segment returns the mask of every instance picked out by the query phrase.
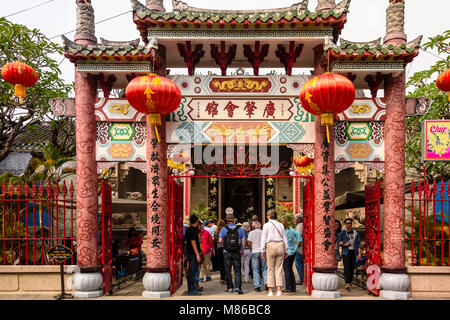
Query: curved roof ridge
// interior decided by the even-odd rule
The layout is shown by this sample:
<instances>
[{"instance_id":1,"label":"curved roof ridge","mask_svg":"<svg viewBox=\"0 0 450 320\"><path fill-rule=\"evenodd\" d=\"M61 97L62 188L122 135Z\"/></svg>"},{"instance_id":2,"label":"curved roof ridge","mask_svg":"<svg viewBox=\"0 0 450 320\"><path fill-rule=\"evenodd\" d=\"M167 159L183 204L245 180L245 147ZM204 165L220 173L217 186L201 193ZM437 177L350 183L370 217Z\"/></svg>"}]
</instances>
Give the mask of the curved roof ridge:
<instances>
[{"instance_id":1,"label":"curved roof ridge","mask_svg":"<svg viewBox=\"0 0 450 320\"><path fill-rule=\"evenodd\" d=\"M364 42L354 42L346 40L342 38L339 38L341 47L343 46L347 47L350 46L355 45L358 47L362 47L366 45L367 45L370 47L376 46L381 44L382 37L381 39L381 37L375 40Z\"/></svg>"},{"instance_id":2,"label":"curved roof ridge","mask_svg":"<svg viewBox=\"0 0 450 320\"><path fill-rule=\"evenodd\" d=\"M136 47L139 45L140 39L140 38L135 39L130 41L115 41L107 40L101 37L100 36L100 40L103 45L108 46L116 46L120 47L125 46L132 46Z\"/></svg>"},{"instance_id":3,"label":"curved roof ridge","mask_svg":"<svg viewBox=\"0 0 450 320\"><path fill-rule=\"evenodd\" d=\"M172 0L173 12L179 13L184 12L212 13L236 13L243 14L248 13L246 14L263 13L280 13L288 11L294 11L300 12L308 10L308 6L309 0L304 0L300 2L294 4L289 7L278 8L270 9L263 9L241 10L215 9L207 9L192 7L186 3L182 1L178 0ZM133 0L131 1L137 1ZM343 1L349 1L345 0Z\"/></svg>"}]
</instances>

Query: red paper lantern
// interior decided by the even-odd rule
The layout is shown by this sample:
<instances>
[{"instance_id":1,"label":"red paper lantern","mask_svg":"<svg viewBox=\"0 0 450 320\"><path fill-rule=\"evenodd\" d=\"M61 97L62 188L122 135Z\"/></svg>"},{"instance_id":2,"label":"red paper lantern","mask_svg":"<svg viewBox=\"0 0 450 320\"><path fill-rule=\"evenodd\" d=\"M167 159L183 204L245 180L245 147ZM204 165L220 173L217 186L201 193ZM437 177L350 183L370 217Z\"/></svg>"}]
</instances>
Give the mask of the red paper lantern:
<instances>
[{"instance_id":1,"label":"red paper lantern","mask_svg":"<svg viewBox=\"0 0 450 320\"><path fill-rule=\"evenodd\" d=\"M328 142L330 142L328 126L333 124L333 119L334 115L345 111L353 102L355 98L355 88L352 82L347 78L338 74L326 73L311 79L302 86L300 93L300 102L305 110L315 115L320 116L321 120L321 125L326 125Z\"/></svg>"},{"instance_id":2,"label":"red paper lantern","mask_svg":"<svg viewBox=\"0 0 450 320\"><path fill-rule=\"evenodd\" d=\"M439 75L436 81L437 87L441 90L445 92L448 92L449 94L448 100L450 101L450 68Z\"/></svg>"},{"instance_id":3,"label":"red paper lantern","mask_svg":"<svg viewBox=\"0 0 450 320\"><path fill-rule=\"evenodd\" d=\"M177 85L172 80L153 74L146 75L134 78L128 85L126 89L126 97L131 106L140 112L149 115L150 124L155 126L155 129L159 143L160 139L157 127L161 125L161 117L171 113L178 107L181 101L181 92Z\"/></svg>"},{"instance_id":4,"label":"red paper lantern","mask_svg":"<svg viewBox=\"0 0 450 320\"><path fill-rule=\"evenodd\" d=\"M293 161L296 166L299 167L303 167L307 166L315 160L313 159L312 159L307 156L306 156L299 155L295 157Z\"/></svg>"},{"instance_id":5,"label":"red paper lantern","mask_svg":"<svg viewBox=\"0 0 450 320\"><path fill-rule=\"evenodd\" d=\"M14 95L19 98L20 103L23 103L23 100L26 96L26 87L30 87L34 85L38 80L38 76L36 71L31 67L24 63L20 61L15 61L4 65L1 70L2 77L9 83L15 85L15 91Z\"/></svg>"}]
</instances>

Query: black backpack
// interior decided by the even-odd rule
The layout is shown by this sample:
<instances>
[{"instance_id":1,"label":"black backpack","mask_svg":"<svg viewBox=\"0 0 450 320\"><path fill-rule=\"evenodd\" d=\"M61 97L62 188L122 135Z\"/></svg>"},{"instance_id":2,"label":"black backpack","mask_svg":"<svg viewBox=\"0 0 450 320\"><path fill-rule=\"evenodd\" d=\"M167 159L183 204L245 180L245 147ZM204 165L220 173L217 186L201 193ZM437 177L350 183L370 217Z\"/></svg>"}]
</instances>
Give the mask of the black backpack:
<instances>
[{"instance_id":1,"label":"black backpack","mask_svg":"<svg viewBox=\"0 0 450 320\"><path fill-rule=\"evenodd\" d=\"M224 243L224 248L227 252L232 253L238 253L239 251L239 236L238 231L239 225L238 225L233 229L232 229L227 226L224 227L228 230Z\"/></svg>"}]
</instances>

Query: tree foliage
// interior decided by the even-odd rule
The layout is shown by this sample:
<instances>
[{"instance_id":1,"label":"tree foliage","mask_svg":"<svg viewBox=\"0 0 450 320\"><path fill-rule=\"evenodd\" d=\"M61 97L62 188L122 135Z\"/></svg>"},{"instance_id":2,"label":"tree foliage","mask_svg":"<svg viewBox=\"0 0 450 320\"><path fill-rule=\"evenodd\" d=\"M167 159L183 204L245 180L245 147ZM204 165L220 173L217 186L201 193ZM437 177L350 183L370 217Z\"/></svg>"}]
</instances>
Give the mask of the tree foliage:
<instances>
[{"instance_id":1,"label":"tree foliage","mask_svg":"<svg viewBox=\"0 0 450 320\"><path fill-rule=\"evenodd\" d=\"M0 66L13 61L19 60L29 65L35 69L39 76L39 80L33 87L27 88L27 96L23 103L19 105L12 99L14 87L2 79L0 82L0 161L4 159L10 151L13 142L24 126L30 121L36 119L43 119L49 116L50 109L49 100L57 98L66 97L74 85L67 85L60 77L61 72L56 61L51 57L58 54L63 55L63 48L57 44L52 42L43 34L36 29L30 29L23 25L15 24L3 18L0 18Z\"/></svg>"},{"instance_id":2,"label":"tree foliage","mask_svg":"<svg viewBox=\"0 0 450 320\"><path fill-rule=\"evenodd\" d=\"M421 71L414 74L407 82L407 87L412 86L415 90L407 95L418 98L423 97L431 99L431 103L426 114L422 116L409 117L406 121L406 164L407 168L411 174L422 176L424 165L426 166L427 175L429 180L434 179L439 179L450 180L450 167L447 162L439 161L428 162L424 163L421 159L420 155L422 151L422 124L424 120L431 120L450 119L450 103L448 100L448 94L439 90L436 84L437 76L442 72L450 68L450 30L446 30L443 34L430 38L428 42L423 45L423 50L432 49L436 49L438 54L444 58L436 62L430 69Z\"/></svg>"}]
</instances>

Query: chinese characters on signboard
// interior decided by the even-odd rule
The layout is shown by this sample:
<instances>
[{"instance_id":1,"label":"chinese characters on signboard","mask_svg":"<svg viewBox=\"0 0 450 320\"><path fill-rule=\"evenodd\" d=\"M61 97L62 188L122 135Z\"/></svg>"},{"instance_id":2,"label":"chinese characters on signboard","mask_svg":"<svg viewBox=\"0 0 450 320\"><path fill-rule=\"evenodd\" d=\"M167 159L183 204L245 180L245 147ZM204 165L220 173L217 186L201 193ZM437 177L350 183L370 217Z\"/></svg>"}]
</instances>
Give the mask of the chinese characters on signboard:
<instances>
[{"instance_id":1,"label":"chinese characters on signboard","mask_svg":"<svg viewBox=\"0 0 450 320\"><path fill-rule=\"evenodd\" d=\"M263 120L280 121L289 121L293 116L293 110L294 104L290 98L278 98L274 97L256 98L223 98L219 97L214 99L208 98L189 98L188 107L188 114L192 121L196 121L209 120L207 121L226 120L253 121Z\"/></svg>"}]
</instances>

